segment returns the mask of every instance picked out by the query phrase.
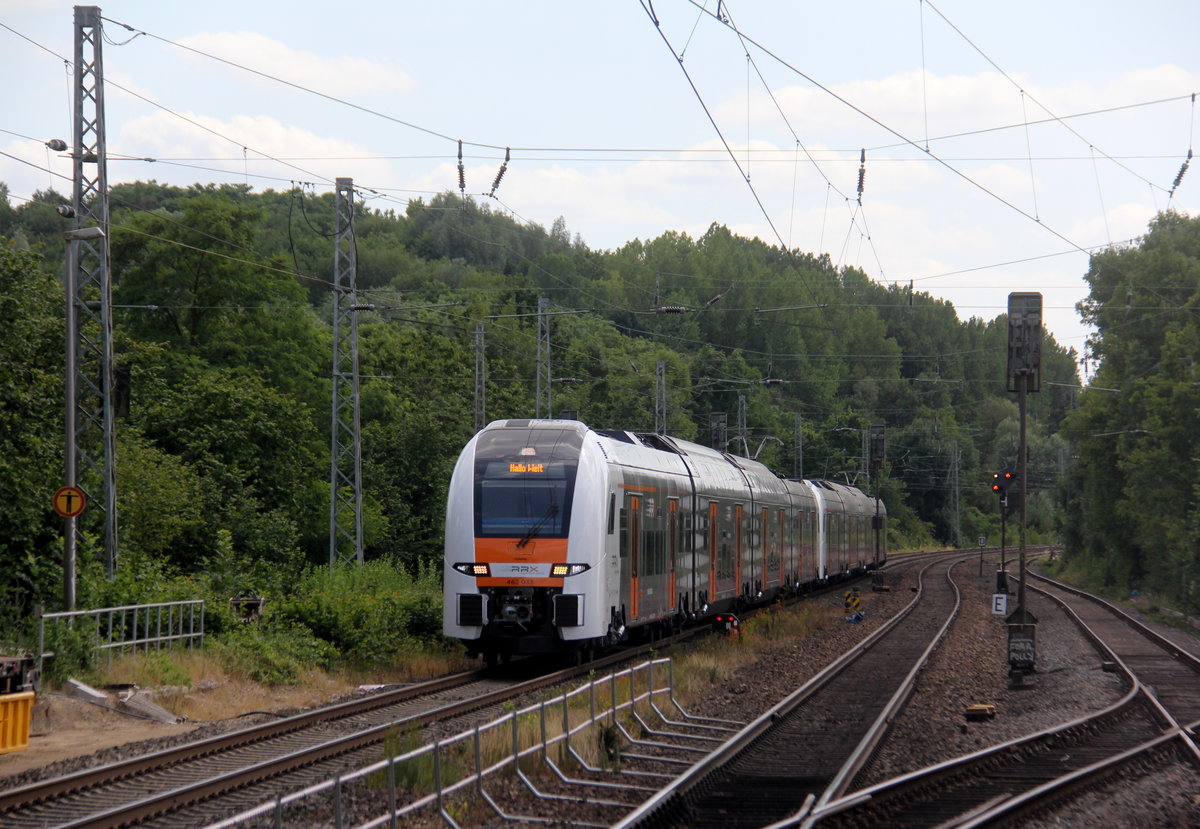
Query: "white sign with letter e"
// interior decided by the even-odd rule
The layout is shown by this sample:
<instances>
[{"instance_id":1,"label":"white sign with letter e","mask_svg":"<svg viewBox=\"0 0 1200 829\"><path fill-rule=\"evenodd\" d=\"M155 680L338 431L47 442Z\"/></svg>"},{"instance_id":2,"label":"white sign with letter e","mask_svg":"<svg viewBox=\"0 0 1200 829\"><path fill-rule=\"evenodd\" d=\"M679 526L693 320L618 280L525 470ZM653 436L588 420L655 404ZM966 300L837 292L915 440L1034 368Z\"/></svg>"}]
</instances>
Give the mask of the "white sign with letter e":
<instances>
[{"instance_id":1,"label":"white sign with letter e","mask_svg":"<svg viewBox=\"0 0 1200 829\"><path fill-rule=\"evenodd\" d=\"M993 615L1007 615L1007 605L1008 595L1005 593L998 593L993 595L993 607L992 611Z\"/></svg>"}]
</instances>

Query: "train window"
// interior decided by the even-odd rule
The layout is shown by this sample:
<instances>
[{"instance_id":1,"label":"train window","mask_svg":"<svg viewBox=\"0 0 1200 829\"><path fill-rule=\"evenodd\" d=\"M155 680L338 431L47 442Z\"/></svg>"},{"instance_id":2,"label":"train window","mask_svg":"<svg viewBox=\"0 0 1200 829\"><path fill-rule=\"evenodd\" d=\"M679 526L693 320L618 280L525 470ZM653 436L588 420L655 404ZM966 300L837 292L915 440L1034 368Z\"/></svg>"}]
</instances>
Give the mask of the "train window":
<instances>
[{"instance_id":1,"label":"train window","mask_svg":"<svg viewBox=\"0 0 1200 829\"><path fill-rule=\"evenodd\" d=\"M615 494L616 493L610 493L608 508L607 531L607 535L612 535L614 531Z\"/></svg>"},{"instance_id":2,"label":"train window","mask_svg":"<svg viewBox=\"0 0 1200 829\"><path fill-rule=\"evenodd\" d=\"M678 499L671 498L668 502L668 533L667 556L667 572L674 572L675 564L679 550L679 528L681 517L678 508Z\"/></svg>"},{"instance_id":3,"label":"train window","mask_svg":"<svg viewBox=\"0 0 1200 829\"><path fill-rule=\"evenodd\" d=\"M518 429L514 428L484 433L476 446L475 463L475 520L477 537L564 537L568 528L577 466L583 437L574 430L552 428Z\"/></svg>"},{"instance_id":4,"label":"train window","mask_svg":"<svg viewBox=\"0 0 1200 829\"><path fill-rule=\"evenodd\" d=\"M628 535L630 550L630 557L631 577L635 579L639 577L642 568L641 563L642 550L641 539L641 525L640 498L632 497L629 503L629 513L630 523Z\"/></svg>"},{"instance_id":5,"label":"train window","mask_svg":"<svg viewBox=\"0 0 1200 829\"><path fill-rule=\"evenodd\" d=\"M629 555L628 509L622 508L620 512L619 554L621 559L627 559Z\"/></svg>"}]
</instances>

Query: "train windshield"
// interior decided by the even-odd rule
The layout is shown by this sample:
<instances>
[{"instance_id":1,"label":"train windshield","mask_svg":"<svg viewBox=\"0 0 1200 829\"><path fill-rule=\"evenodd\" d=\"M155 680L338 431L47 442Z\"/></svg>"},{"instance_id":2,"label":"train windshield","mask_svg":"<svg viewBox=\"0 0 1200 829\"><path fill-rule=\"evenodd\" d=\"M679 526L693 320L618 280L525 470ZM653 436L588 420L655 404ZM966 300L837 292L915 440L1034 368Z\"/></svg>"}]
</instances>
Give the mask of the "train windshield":
<instances>
[{"instance_id":1,"label":"train windshield","mask_svg":"<svg viewBox=\"0 0 1200 829\"><path fill-rule=\"evenodd\" d=\"M534 538L565 537L568 531L572 498L582 437L576 428L500 428L481 435L476 447L475 464L475 509L476 536L483 537L519 538L526 542Z\"/></svg>"}]
</instances>

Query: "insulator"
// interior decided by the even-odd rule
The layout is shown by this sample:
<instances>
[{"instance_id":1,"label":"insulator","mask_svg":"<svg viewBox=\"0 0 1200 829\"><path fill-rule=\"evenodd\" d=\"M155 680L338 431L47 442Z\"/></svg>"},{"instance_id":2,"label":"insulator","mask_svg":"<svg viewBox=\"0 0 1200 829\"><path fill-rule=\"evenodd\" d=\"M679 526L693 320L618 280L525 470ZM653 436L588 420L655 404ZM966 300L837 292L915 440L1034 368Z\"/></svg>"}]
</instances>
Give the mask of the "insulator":
<instances>
[{"instance_id":1,"label":"insulator","mask_svg":"<svg viewBox=\"0 0 1200 829\"><path fill-rule=\"evenodd\" d=\"M67 149L66 143L60 139L52 139L46 142L45 141L47 147L51 150L57 152L61 152Z\"/></svg>"},{"instance_id":2,"label":"insulator","mask_svg":"<svg viewBox=\"0 0 1200 829\"><path fill-rule=\"evenodd\" d=\"M458 178L460 191L465 193L465 174L462 151L462 141L459 139L458 146L458 163L457 167L458 173Z\"/></svg>"},{"instance_id":3,"label":"insulator","mask_svg":"<svg viewBox=\"0 0 1200 829\"><path fill-rule=\"evenodd\" d=\"M493 182L490 194L488 195L493 195L498 187L506 171L508 163L510 159L510 149L506 147L505 159L500 168Z\"/></svg>"},{"instance_id":4,"label":"insulator","mask_svg":"<svg viewBox=\"0 0 1200 829\"><path fill-rule=\"evenodd\" d=\"M861 197L863 193L865 180L865 169L860 168L859 172L857 192L859 197Z\"/></svg>"},{"instance_id":5,"label":"insulator","mask_svg":"<svg viewBox=\"0 0 1200 829\"><path fill-rule=\"evenodd\" d=\"M1172 192L1179 186L1187 170L1190 163L1190 158L1184 161L1174 181L1172 188Z\"/></svg>"}]
</instances>

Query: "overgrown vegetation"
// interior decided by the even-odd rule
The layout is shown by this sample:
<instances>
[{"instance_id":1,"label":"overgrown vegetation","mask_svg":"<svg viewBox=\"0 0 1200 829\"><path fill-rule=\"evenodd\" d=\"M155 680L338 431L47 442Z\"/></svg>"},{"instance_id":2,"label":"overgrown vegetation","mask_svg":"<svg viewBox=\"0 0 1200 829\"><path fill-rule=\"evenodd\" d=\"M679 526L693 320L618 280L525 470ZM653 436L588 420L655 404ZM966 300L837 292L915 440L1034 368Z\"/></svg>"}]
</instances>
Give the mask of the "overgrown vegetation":
<instances>
[{"instance_id":1,"label":"overgrown vegetation","mask_svg":"<svg viewBox=\"0 0 1200 829\"><path fill-rule=\"evenodd\" d=\"M754 453L776 470L863 484L862 430L886 423L888 462L877 489L890 514L888 543L894 550L999 535L999 514L988 486L992 472L1016 466L1018 410L1005 385L1006 319L959 319L951 306L924 293L875 284L855 269L736 236L717 224L697 240L674 232L609 251L590 251L559 221L548 231L448 194L412 203L404 216L356 207L359 348L367 568L327 572L333 197L222 186L169 187L146 181L111 189L116 361L128 383L128 409L116 427L121 549L116 579L107 579L99 562L97 513L84 513L78 603L85 606L206 597L213 641L261 658L262 675L285 682L301 665L381 663L438 647L440 546L445 492L456 454L474 431L476 323L486 326L488 419L534 414L538 297L552 300L551 332L552 406L600 428L654 429L656 365L662 361L667 375L667 432L709 443L711 413L728 415L730 450ZM1043 347L1042 392L1029 399L1030 543L1068 531L1068 553L1097 563L1108 580L1144 581L1185 560L1200 520L1130 520L1144 487L1193 505L1185 416L1195 411L1188 359L1200 341L1190 317L1197 279L1195 223L1167 215L1156 224L1145 248L1095 257L1090 312L1102 331L1102 386L1137 377L1137 394L1104 399L1086 391L1066 433L1060 427L1077 399L1076 355L1049 341ZM57 609L61 593L61 528L48 498L61 482L63 370L61 195L46 191L14 209L0 185L0 487L0 600L13 611L0 622L0 639L29 643L35 606ZM267 597L268 617L252 631L228 610L228 598L247 589ZM1168 292L1173 312L1122 316L1127 288L1140 298ZM1059 498L1060 465L1074 445L1083 459ZM1127 496L1113 504L1102 488L1114 469ZM749 426L744 445L735 432L739 410ZM1094 498L1091 515L1078 502L1085 490Z\"/></svg>"},{"instance_id":2,"label":"overgrown vegetation","mask_svg":"<svg viewBox=\"0 0 1200 829\"><path fill-rule=\"evenodd\" d=\"M1200 322L1195 310L1200 303L1200 221L1171 213L1159 215L1139 244L1094 255L1087 275L1090 291L1080 310L1098 330L1090 349L1099 366L1091 386L1080 394L1079 405L1064 421L1063 433L1071 442L1075 461L1062 489L1065 559L1089 583L1109 590L1126 600L1132 593L1153 594L1167 604L1194 616L1200 609L1200 490L1197 483L1196 423L1200 404Z\"/></svg>"}]
</instances>

